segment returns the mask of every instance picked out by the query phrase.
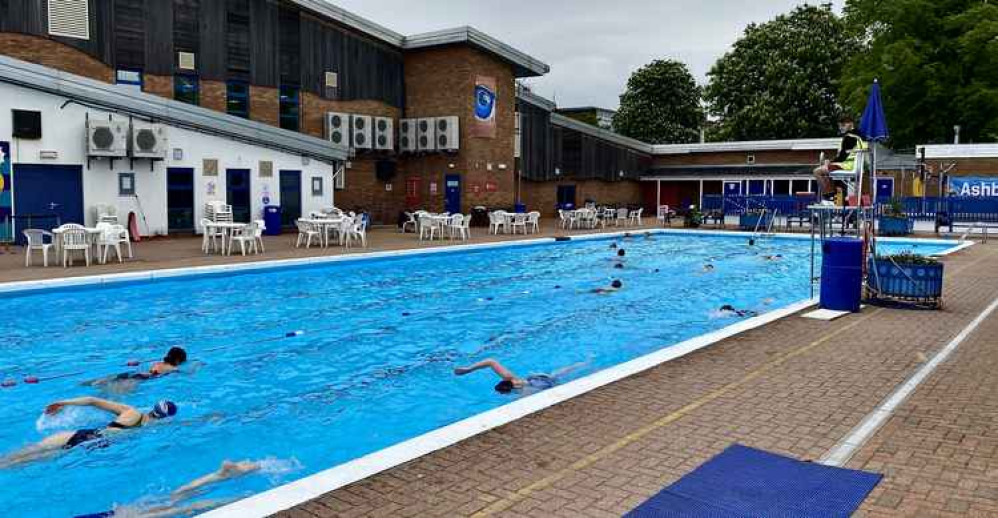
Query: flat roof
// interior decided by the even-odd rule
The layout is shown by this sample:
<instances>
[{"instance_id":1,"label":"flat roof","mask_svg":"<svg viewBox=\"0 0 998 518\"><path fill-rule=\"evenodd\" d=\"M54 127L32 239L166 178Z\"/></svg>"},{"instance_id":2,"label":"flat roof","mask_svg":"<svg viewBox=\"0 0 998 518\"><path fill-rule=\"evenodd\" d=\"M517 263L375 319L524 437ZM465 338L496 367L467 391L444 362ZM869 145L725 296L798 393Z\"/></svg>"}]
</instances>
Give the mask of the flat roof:
<instances>
[{"instance_id":1,"label":"flat roof","mask_svg":"<svg viewBox=\"0 0 998 518\"><path fill-rule=\"evenodd\" d=\"M401 34L365 18L352 13L325 0L290 0L295 4L369 36L405 50L417 50L437 46L456 44L467 44L493 54L513 65L516 77L534 77L546 74L550 71L549 65L509 45L470 26L464 26L407 36Z\"/></svg>"},{"instance_id":2,"label":"flat roof","mask_svg":"<svg viewBox=\"0 0 998 518\"><path fill-rule=\"evenodd\" d=\"M599 112L605 112L614 113L617 111L609 109L600 107L592 106L583 106L579 107L574 107L558 108L557 111L565 113L588 112L594 111Z\"/></svg>"},{"instance_id":3,"label":"flat roof","mask_svg":"<svg viewBox=\"0 0 998 518\"><path fill-rule=\"evenodd\" d=\"M813 165L805 164L772 164L770 165L735 165L717 166L713 165L699 166L662 166L653 168L641 177L641 181L673 180L718 180L731 177L791 176L805 178L813 176Z\"/></svg>"},{"instance_id":4,"label":"flat roof","mask_svg":"<svg viewBox=\"0 0 998 518\"><path fill-rule=\"evenodd\" d=\"M697 153L724 152L790 151L834 150L839 148L841 138L822 138L820 139L802 139L768 140L679 144L653 145L653 151L655 155L673 155Z\"/></svg>"},{"instance_id":5,"label":"flat roof","mask_svg":"<svg viewBox=\"0 0 998 518\"><path fill-rule=\"evenodd\" d=\"M551 114L551 124L571 129L630 149L639 152L648 154L652 153L653 146L642 141L621 135L612 131L588 124L555 112Z\"/></svg>"},{"instance_id":6,"label":"flat roof","mask_svg":"<svg viewBox=\"0 0 998 518\"><path fill-rule=\"evenodd\" d=\"M318 138L180 102L141 92L121 88L114 85L0 55L0 82L11 84L67 98L84 105L144 118L169 125L219 136L270 149L311 158L322 162L331 163L347 160L349 149Z\"/></svg>"},{"instance_id":7,"label":"flat roof","mask_svg":"<svg viewBox=\"0 0 998 518\"><path fill-rule=\"evenodd\" d=\"M534 93L528 89L517 85L517 98L523 101L547 111L555 111L557 108L556 103L546 98Z\"/></svg>"},{"instance_id":8,"label":"flat roof","mask_svg":"<svg viewBox=\"0 0 998 518\"><path fill-rule=\"evenodd\" d=\"M928 145L918 146L916 152L916 156L921 156L921 150L925 149L925 159L967 158L998 158L998 143L984 143L982 144L950 144Z\"/></svg>"}]
</instances>

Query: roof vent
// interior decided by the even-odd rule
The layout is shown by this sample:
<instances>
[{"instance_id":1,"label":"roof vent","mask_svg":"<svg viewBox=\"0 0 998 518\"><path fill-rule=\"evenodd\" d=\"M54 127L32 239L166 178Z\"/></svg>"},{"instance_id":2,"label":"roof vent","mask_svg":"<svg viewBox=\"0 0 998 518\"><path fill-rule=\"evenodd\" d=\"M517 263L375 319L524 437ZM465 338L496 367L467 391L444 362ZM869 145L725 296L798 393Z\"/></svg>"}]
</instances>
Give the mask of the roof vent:
<instances>
[{"instance_id":1,"label":"roof vent","mask_svg":"<svg viewBox=\"0 0 998 518\"><path fill-rule=\"evenodd\" d=\"M49 0L48 5L49 35L86 40L90 40L89 13L89 0Z\"/></svg>"}]
</instances>

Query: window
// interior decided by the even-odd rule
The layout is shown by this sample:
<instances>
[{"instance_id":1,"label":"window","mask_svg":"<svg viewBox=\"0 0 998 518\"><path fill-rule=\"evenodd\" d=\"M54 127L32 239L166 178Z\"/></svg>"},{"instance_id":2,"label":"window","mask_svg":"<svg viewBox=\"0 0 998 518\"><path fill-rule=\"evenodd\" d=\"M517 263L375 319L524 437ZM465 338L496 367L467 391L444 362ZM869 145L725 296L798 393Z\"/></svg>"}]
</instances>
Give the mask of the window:
<instances>
[{"instance_id":1,"label":"window","mask_svg":"<svg viewBox=\"0 0 998 518\"><path fill-rule=\"evenodd\" d=\"M323 196L323 177L312 177L312 183L311 188L313 196Z\"/></svg>"},{"instance_id":2,"label":"window","mask_svg":"<svg viewBox=\"0 0 998 518\"><path fill-rule=\"evenodd\" d=\"M227 84L227 95L226 99L227 107L227 113L233 115L245 118L249 118L249 85L241 81L229 81Z\"/></svg>"},{"instance_id":3,"label":"window","mask_svg":"<svg viewBox=\"0 0 998 518\"><path fill-rule=\"evenodd\" d=\"M49 35L78 39L89 40L89 0L49 0L48 5Z\"/></svg>"},{"instance_id":4,"label":"window","mask_svg":"<svg viewBox=\"0 0 998 518\"><path fill-rule=\"evenodd\" d=\"M135 173L119 173L118 178L119 196L135 196Z\"/></svg>"},{"instance_id":5,"label":"window","mask_svg":"<svg viewBox=\"0 0 998 518\"><path fill-rule=\"evenodd\" d=\"M280 127L287 130L295 131L299 131L299 96L300 88L291 86L281 86L279 93Z\"/></svg>"},{"instance_id":6,"label":"window","mask_svg":"<svg viewBox=\"0 0 998 518\"><path fill-rule=\"evenodd\" d=\"M116 84L124 88L142 92L143 82L142 73L140 70L132 69L118 69L116 72Z\"/></svg>"},{"instance_id":7,"label":"window","mask_svg":"<svg viewBox=\"0 0 998 518\"><path fill-rule=\"evenodd\" d=\"M176 75L174 83L174 99L183 102L194 105L199 105L199 82L197 76L187 75Z\"/></svg>"}]
</instances>

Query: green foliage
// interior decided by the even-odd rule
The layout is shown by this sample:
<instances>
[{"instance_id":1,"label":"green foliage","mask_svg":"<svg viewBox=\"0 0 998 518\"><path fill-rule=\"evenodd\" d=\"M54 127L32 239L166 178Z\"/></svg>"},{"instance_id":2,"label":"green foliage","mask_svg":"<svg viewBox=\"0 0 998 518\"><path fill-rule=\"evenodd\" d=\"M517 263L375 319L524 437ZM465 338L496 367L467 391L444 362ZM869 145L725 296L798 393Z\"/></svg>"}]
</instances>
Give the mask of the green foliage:
<instances>
[{"instance_id":1,"label":"green foliage","mask_svg":"<svg viewBox=\"0 0 998 518\"><path fill-rule=\"evenodd\" d=\"M903 251L903 252L891 255L881 255L877 256L877 261L888 261L899 266L919 266L940 264L938 260L932 257L920 255L910 251Z\"/></svg>"},{"instance_id":2,"label":"green foliage","mask_svg":"<svg viewBox=\"0 0 998 518\"><path fill-rule=\"evenodd\" d=\"M713 140L754 140L827 137L835 135L839 107L837 95L845 63L857 50L855 37L848 32L842 19L833 12L830 5L818 6L805 5L762 25L750 24L732 50L719 59L708 75L710 81L704 92L710 114L717 118L717 127L710 132Z\"/></svg>"},{"instance_id":3,"label":"green foliage","mask_svg":"<svg viewBox=\"0 0 998 518\"><path fill-rule=\"evenodd\" d=\"M961 140L968 142L993 141L998 139L998 4L980 0L847 0L844 18L851 31L865 42L864 51L853 55L842 81L841 93L844 104L858 111L865 106L870 85L875 77L880 79L885 108L894 148L910 148L920 144L952 141L953 125L961 125Z\"/></svg>"},{"instance_id":4,"label":"green foliage","mask_svg":"<svg viewBox=\"0 0 998 518\"><path fill-rule=\"evenodd\" d=\"M657 60L639 69L629 78L626 90L620 97L620 107L614 118L614 128L618 133L653 144L697 142L699 138L699 132L704 116L700 103L701 91L685 64L670 60Z\"/></svg>"},{"instance_id":5,"label":"green foliage","mask_svg":"<svg viewBox=\"0 0 998 518\"><path fill-rule=\"evenodd\" d=\"M564 113L565 116L593 126L599 126L597 116L595 112L571 112L569 113Z\"/></svg>"},{"instance_id":6,"label":"green foliage","mask_svg":"<svg viewBox=\"0 0 998 518\"><path fill-rule=\"evenodd\" d=\"M884 214L885 216L897 218L906 218L902 202L900 198L895 197L890 199L886 207Z\"/></svg>"}]
</instances>

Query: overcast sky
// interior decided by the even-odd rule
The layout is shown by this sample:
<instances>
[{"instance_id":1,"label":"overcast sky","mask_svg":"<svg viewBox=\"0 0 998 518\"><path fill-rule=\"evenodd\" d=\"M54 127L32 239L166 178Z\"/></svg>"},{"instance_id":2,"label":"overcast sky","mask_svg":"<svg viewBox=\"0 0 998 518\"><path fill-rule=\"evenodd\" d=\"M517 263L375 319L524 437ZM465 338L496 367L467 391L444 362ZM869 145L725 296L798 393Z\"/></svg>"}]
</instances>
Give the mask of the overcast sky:
<instances>
[{"instance_id":1,"label":"overcast sky","mask_svg":"<svg viewBox=\"0 0 998 518\"><path fill-rule=\"evenodd\" d=\"M669 58L684 61L701 84L712 64L725 53L749 22L763 22L806 2L802 0L706 0L696 1L650 0L495 0L490 2L469 0L332 0L335 4L405 35L464 25L471 25L550 65L552 70L547 76L528 81L537 94L556 99L560 107L591 105L615 109L630 73L654 59ZM841 9L842 0L834 0L834 5Z\"/></svg>"}]
</instances>

